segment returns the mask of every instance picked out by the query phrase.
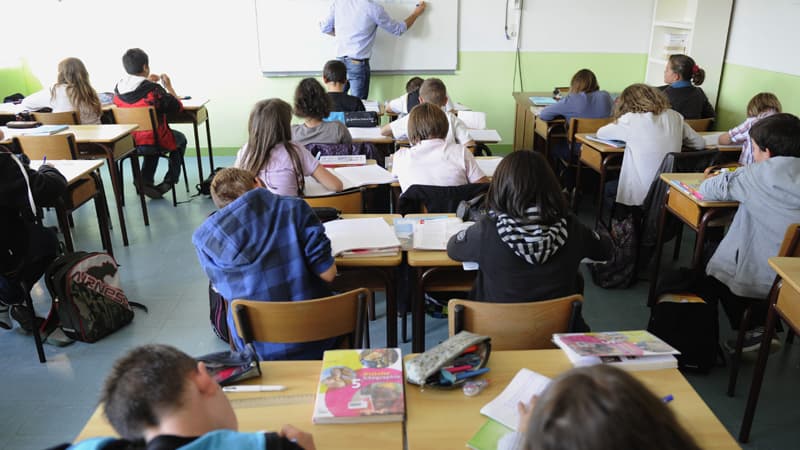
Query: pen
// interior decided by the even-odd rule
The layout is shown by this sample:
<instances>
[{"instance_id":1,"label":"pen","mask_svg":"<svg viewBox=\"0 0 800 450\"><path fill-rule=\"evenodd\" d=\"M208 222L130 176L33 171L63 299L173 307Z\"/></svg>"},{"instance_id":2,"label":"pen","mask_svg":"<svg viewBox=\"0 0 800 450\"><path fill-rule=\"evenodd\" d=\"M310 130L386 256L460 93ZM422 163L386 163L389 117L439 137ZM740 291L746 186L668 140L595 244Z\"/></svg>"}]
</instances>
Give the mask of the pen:
<instances>
[{"instance_id":1,"label":"pen","mask_svg":"<svg viewBox=\"0 0 800 450\"><path fill-rule=\"evenodd\" d=\"M286 387L282 385L233 385L231 386L226 386L222 388L224 392L270 392L281 391L286 390Z\"/></svg>"},{"instance_id":2,"label":"pen","mask_svg":"<svg viewBox=\"0 0 800 450\"><path fill-rule=\"evenodd\" d=\"M323 152L319 151L316 156L316 159L319 160L320 160L322 155L320 154Z\"/></svg>"},{"instance_id":3,"label":"pen","mask_svg":"<svg viewBox=\"0 0 800 450\"><path fill-rule=\"evenodd\" d=\"M46 155L43 156L42 165L45 165L47 160L47 159Z\"/></svg>"},{"instance_id":4,"label":"pen","mask_svg":"<svg viewBox=\"0 0 800 450\"><path fill-rule=\"evenodd\" d=\"M667 403L671 402L674 398L675 397L671 394L669 394L662 398L662 402L666 404Z\"/></svg>"}]
</instances>

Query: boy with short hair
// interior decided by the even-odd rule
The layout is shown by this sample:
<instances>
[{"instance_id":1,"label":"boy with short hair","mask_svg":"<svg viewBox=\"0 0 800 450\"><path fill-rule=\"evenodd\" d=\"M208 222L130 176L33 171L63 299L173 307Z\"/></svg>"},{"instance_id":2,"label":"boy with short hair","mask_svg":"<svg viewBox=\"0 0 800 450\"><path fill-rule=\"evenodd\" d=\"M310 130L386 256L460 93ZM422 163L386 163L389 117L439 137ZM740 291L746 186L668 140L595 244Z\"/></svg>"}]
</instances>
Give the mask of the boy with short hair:
<instances>
[{"instance_id":1,"label":"boy with short hair","mask_svg":"<svg viewBox=\"0 0 800 450\"><path fill-rule=\"evenodd\" d=\"M401 117L407 115L413 107L420 103L419 98L419 90L424 80L421 78L416 76L409 79L405 86L406 93L399 97L386 102L386 112L392 114L396 114ZM451 98L449 98L444 109L446 111L455 111L455 105Z\"/></svg>"},{"instance_id":2,"label":"boy with short hair","mask_svg":"<svg viewBox=\"0 0 800 450\"><path fill-rule=\"evenodd\" d=\"M332 112L350 112L365 111L364 105L360 98L345 93L344 90L347 80L347 70L345 65L342 61L336 60L330 60L325 65L323 71L323 81L326 86L329 96L333 104Z\"/></svg>"},{"instance_id":3,"label":"boy with short hair","mask_svg":"<svg viewBox=\"0 0 800 450\"><path fill-rule=\"evenodd\" d=\"M705 180L699 188L705 200L738 201L739 207L728 231L707 265L708 287L713 301L720 300L733 328L738 329L744 308L748 302L742 298L766 299L776 275L768 265L768 258L777 255L788 225L800 222L800 119L792 114L780 113L762 119L753 125L749 132L753 147L754 164ZM762 339L767 310L766 301L753 306L749 323L754 329L748 331L745 338L745 350L756 350Z\"/></svg>"},{"instance_id":4,"label":"boy with short hair","mask_svg":"<svg viewBox=\"0 0 800 450\"><path fill-rule=\"evenodd\" d=\"M148 54L138 48L133 48L126 51L122 59L124 68L128 75L119 81L115 87L114 105L123 108L154 106L157 115L158 127L158 136L152 131L132 131L138 154L144 156L141 173L143 185L139 187L149 198L161 198L179 179L182 161L187 141L183 134L169 128L166 118L167 114L179 112L184 109L172 85L171 80L167 74L150 74ZM154 185L154 179L160 155L164 151L170 152L168 170L161 184ZM158 84L160 80L164 87Z\"/></svg>"},{"instance_id":5,"label":"boy with short hair","mask_svg":"<svg viewBox=\"0 0 800 450\"><path fill-rule=\"evenodd\" d=\"M286 424L279 433L251 432L237 432L238 422L230 402L218 384L208 372L204 364L175 348L165 345L151 344L135 348L117 361L105 381L100 400L107 420L121 437L133 445L127 447L126 442L111 438L90 438L69 448L77 450L130 448L145 443L147 449L214 448L227 448L269 450L276 449L296 449L315 450L313 436Z\"/></svg>"},{"instance_id":6,"label":"boy with short hair","mask_svg":"<svg viewBox=\"0 0 800 450\"><path fill-rule=\"evenodd\" d=\"M306 202L301 198L277 195L261 188L254 174L238 168L228 168L216 173L211 185L212 198L220 209L208 218L194 233L192 238L201 265L217 291L228 301L239 298L266 301L298 301L329 296L332 292L327 284L333 281L337 271L331 251L331 245L322 225ZM321 359L323 351L335 346L335 338L307 343L289 344L255 342L256 351L263 360L303 359ZM234 333L232 337L234 345L241 350L245 347L242 338ZM235 330L232 312L229 307L227 321L230 330Z\"/></svg>"},{"instance_id":7,"label":"boy with short hair","mask_svg":"<svg viewBox=\"0 0 800 450\"><path fill-rule=\"evenodd\" d=\"M450 143L454 142L468 147L473 146L474 142L469 135L466 125L453 113L446 110L448 100L446 88L445 84L439 78L428 78L422 84L419 90L419 99L421 104L427 102L440 107L447 115L449 126L446 142ZM396 140L408 136L408 116L404 116L382 127L381 132L384 136L393 136Z\"/></svg>"}]
</instances>

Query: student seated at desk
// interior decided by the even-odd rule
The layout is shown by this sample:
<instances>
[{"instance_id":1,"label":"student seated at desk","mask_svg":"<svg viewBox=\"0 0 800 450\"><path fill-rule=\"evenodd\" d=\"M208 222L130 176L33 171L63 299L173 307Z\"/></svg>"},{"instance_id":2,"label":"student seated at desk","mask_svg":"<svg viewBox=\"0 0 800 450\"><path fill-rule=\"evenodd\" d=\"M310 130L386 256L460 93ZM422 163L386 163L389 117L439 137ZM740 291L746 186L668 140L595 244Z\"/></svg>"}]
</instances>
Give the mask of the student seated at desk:
<instances>
[{"instance_id":1,"label":"student seated at desk","mask_svg":"<svg viewBox=\"0 0 800 450\"><path fill-rule=\"evenodd\" d=\"M546 107L539 113L539 117L546 122L560 117L564 118L568 126L571 118L605 118L611 116L613 102L609 93L600 89L595 75L590 69L582 69L575 73L571 80L569 94L557 103ZM552 149L556 157L569 161L568 146L566 142L562 140Z\"/></svg>"},{"instance_id":2,"label":"student seated at desk","mask_svg":"<svg viewBox=\"0 0 800 450\"><path fill-rule=\"evenodd\" d=\"M194 233L192 238L200 263L216 290L229 302L235 299L270 301L297 301L329 296L332 292L327 284L333 281L337 271L331 251L331 245L322 225L306 202L300 198L276 195L263 188L252 172L234 168L221 170L214 178L211 185L212 199L219 210L208 218ZM321 359L323 351L334 347L334 339L298 344L256 342L255 346L260 357L265 360L302 359ZM241 350L245 347L242 338L236 335L232 310L229 306L227 321L236 348Z\"/></svg>"},{"instance_id":3,"label":"student seated at desk","mask_svg":"<svg viewBox=\"0 0 800 450\"><path fill-rule=\"evenodd\" d=\"M263 185L272 192L280 195L295 196L302 195L304 187L304 176L311 176L328 189L339 193L343 188L342 181L322 166L316 158L300 144L291 141L291 106L280 99L270 99L257 102L250 115L248 125L249 135L248 142L238 151L234 166L257 174Z\"/></svg>"},{"instance_id":4,"label":"student seated at desk","mask_svg":"<svg viewBox=\"0 0 800 450\"><path fill-rule=\"evenodd\" d=\"M670 108L668 98L657 89L644 84L633 84L625 89L617 99L614 110L614 122L604 126L597 131L597 137L619 140L626 142L618 184L611 182L606 186L606 196L616 198L616 202L630 206L641 206L656 175L657 170L666 154L672 152L680 152L683 146L695 149L702 149L706 146L704 139L685 123L682 116Z\"/></svg>"},{"instance_id":5,"label":"student seated at desk","mask_svg":"<svg viewBox=\"0 0 800 450\"><path fill-rule=\"evenodd\" d=\"M314 450L313 436L285 424L279 433L257 432L239 432L237 418L229 399L209 373L204 363L171 346L156 344L149 344L132 349L115 362L103 385L100 399L105 417L122 439L107 437L90 438L72 446L64 445L55 449L93 450L132 449L169 450L185 448L200 449L224 449L231 448L251 450L295 449Z\"/></svg>"},{"instance_id":6,"label":"student seated at desk","mask_svg":"<svg viewBox=\"0 0 800 450\"><path fill-rule=\"evenodd\" d=\"M488 179L478 165L473 155L465 146L446 141L449 124L446 114L438 107L429 103L423 103L414 108L408 118L409 139L412 144L412 148L402 148L394 154L392 171L397 177L403 192L413 185L458 186L470 183L488 183Z\"/></svg>"},{"instance_id":7,"label":"student seated at desk","mask_svg":"<svg viewBox=\"0 0 800 450\"><path fill-rule=\"evenodd\" d=\"M570 212L558 183L548 163L542 155L528 150L519 150L511 153L500 162L495 172L488 194L488 207L491 213L466 230L452 237L447 246L448 257L458 261L479 263L479 272L469 297L473 300L502 303L528 302L553 299L583 292L583 281L579 271L579 263L585 258L602 261L610 257L611 243L584 225Z\"/></svg>"},{"instance_id":8,"label":"student seated at desk","mask_svg":"<svg viewBox=\"0 0 800 450\"><path fill-rule=\"evenodd\" d=\"M303 119L305 123L292 125L292 140L302 145L311 143L328 144L347 144L352 143L352 138L346 126L338 121L323 121L331 112L331 100L320 83L315 78L307 78L302 80L296 88L294 100L294 114Z\"/></svg>"},{"instance_id":9,"label":"student seated at desk","mask_svg":"<svg viewBox=\"0 0 800 450\"><path fill-rule=\"evenodd\" d=\"M738 330L746 298L766 299L776 275L767 262L768 258L777 256L786 230L790 224L800 223L800 119L791 114L779 113L760 120L751 127L749 134L752 141L754 164L705 180L699 188L705 200L738 201L739 207L729 228L706 267L709 295L703 296L710 302L721 302L733 328ZM753 306L749 323L752 328L745 336L744 350L757 350L762 338L768 308L765 300ZM735 339L726 343L729 348L735 348Z\"/></svg>"},{"instance_id":10,"label":"student seated at desk","mask_svg":"<svg viewBox=\"0 0 800 450\"><path fill-rule=\"evenodd\" d=\"M453 142L470 147L475 144L469 135L466 125L453 113L447 110L448 97L445 84L439 78L429 78L424 81L419 90L419 96L420 104L425 103L429 103L441 108L446 114L449 124L446 140L449 144ZM381 132L384 136L393 136L396 140L409 136L408 123L408 115L394 121L382 127Z\"/></svg>"},{"instance_id":11,"label":"student seated at desk","mask_svg":"<svg viewBox=\"0 0 800 450\"><path fill-rule=\"evenodd\" d=\"M323 81L328 91L328 95L332 102L331 112L352 112L365 111L364 104L360 98L345 93L344 89L347 82L347 70L345 65L342 61L336 60L330 60L325 65L323 71Z\"/></svg>"},{"instance_id":12,"label":"student seated at desk","mask_svg":"<svg viewBox=\"0 0 800 450\"><path fill-rule=\"evenodd\" d=\"M53 113L72 111L76 112L79 124L100 124L101 110L101 103L97 94L90 82L88 73L82 61L77 58L67 58L59 62L58 67L57 82L49 89L44 89L30 95L22 100L21 104L26 110L35 111L45 108L51 108Z\"/></svg>"},{"instance_id":13,"label":"student seated at desk","mask_svg":"<svg viewBox=\"0 0 800 450\"><path fill-rule=\"evenodd\" d=\"M714 118L716 113L702 89L698 86L702 84L705 78L705 71L697 65L691 57L681 54L675 54L670 56L664 71L664 81L666 85L660 87L669 100L672 109L680 113L686 119L693 119Z\"/></svg>"},{"instance_id":14,"label":"student seated at desk","mask_svg":"<svg viewBox=\"0 0 800 450\"><path fill-rule=\"evenodd\" d=\"M742 144L742 150L739 160L740 164L745 165L753 163L754 159L752 147L750 140L749 133L750 128L759 120L781 112L782 108L781 104L777 97L771 93L763 92L755 95L748 103L747 108L747 117L744 122L719 136L718 141L720 145Z\"/></svg>"},{"instance_id":15,"label":"student seated at desk","mask_svg":"<svg viewBox=\"0 0 800 450\"><path fill-rule=\"evenodd\" d=\"M158 127L158 136L155 136L153 131L133 131L132 134L136 145L137 153L144 156L141 171L143 186L138 187L150 198L160 198L178 182L187 142L185 135L168 127L166 115L181 111L183 107L172 85L170 77L166 74L151 74L148 55L139 48L128 49L123 56L123 65L128 75L119 81L115 87L114 105L121 108L154 106L157 115ZM160 156L166 150L169 154L168 169L161 184L154 185L154 179ZM163 87L157 83L163 83Z\"/></svg>"},{"instance_id":16,"label":"student seated at desk","mask_svg":"<svg viewBox=\"0 0 800 450\"><path fill-rule=\"evenodd\" d=\"M406 93L399 97L386 102L386 112L390 114L396 114L402 117L408 114L413 107L420 103L419 98L419 90L424 80L421 78L415 76L408 80L405 87ZM448 98L447 103L445 107L445 111L454 111L455 107L454 102Z\"/></svg>"},{"instance_id":17,"label":"student seated at desk","mask_svg":"<svg viewBox=\"0 0 800 450\"><path fill-rule=\"evenodd\" d=\"M532 398L529 404L518 404L520 419L518 431L507 434L498 442L497 450L613 449L686 450L700 450L699 446L689 434L678 422L671 409L638 380L623 370L603 364L572 369L553 380L541 396Z\"/></svg>"}]
</instances>

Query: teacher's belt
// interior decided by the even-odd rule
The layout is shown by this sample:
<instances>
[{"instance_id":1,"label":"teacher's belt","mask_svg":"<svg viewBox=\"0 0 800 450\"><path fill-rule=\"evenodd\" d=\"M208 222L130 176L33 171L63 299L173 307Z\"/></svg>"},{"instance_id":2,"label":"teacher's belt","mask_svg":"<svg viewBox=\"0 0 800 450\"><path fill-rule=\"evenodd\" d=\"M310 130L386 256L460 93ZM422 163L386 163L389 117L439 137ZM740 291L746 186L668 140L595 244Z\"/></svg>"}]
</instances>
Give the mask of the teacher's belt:
<instances>
[{"instance_id":1,"label":"teacher's belt","mask_svg":"<svg viewBox=\"0 0 800 450\"><path fill-rule=\"evenodd\" d=\"M344 59L346 59L354 63L359 64L364 64L369 62L369 58L363 59L359 59L348 57L344 57Z\"/></svg>"}]
</instances>

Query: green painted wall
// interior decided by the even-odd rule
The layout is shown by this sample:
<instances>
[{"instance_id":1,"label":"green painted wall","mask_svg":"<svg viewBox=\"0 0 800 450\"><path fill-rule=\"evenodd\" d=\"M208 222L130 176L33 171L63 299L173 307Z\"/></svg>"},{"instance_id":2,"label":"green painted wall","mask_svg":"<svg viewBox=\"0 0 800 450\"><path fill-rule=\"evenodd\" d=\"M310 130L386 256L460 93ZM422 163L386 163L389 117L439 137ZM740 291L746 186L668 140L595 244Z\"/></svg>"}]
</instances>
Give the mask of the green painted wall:
<instances>
[{"instance_id":1,"label":"green painted wall","mask_svg":"<svg viewBox=\"0 0 800 450\"><path fill-rule=\"evenodd\" d=\"M727 130L743 121L746 117L746 105L753 96L760 92L772 92L779 98L785 112L800 114L800 76L763 70L735 64L724 64L717 109L718 117L717 130Z\"/></svg>"},{"instance_id":2,"label":"green painted wall","mask_svg":"<svg viewBox=\"0 0 800 450\"><path fill-rule=\"evenodd\" d=\"M41 89L42 85L29 68L26 61L23 59L19 67L4 68L0 68L0 101L7 96L18 92L24 95L28 95Z\"/></svg>"}]
</instances>

